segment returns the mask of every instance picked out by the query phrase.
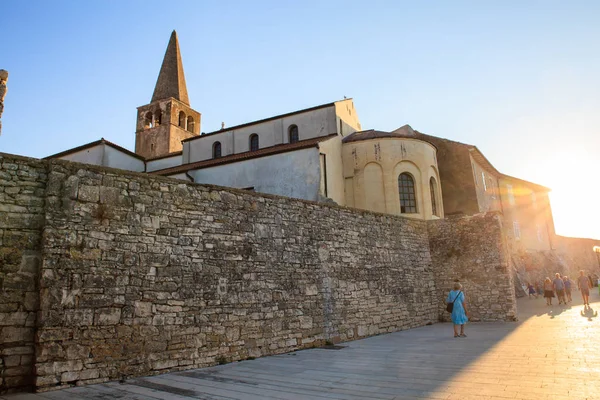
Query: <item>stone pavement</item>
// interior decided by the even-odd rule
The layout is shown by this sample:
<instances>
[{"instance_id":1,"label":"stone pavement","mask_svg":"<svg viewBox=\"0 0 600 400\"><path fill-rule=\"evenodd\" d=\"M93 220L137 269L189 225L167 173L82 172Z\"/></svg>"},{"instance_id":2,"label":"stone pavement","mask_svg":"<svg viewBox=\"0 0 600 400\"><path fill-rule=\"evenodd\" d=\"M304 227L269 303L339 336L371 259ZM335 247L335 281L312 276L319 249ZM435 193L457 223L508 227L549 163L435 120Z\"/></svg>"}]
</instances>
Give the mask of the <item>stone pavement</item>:
<instances>
[{"instance_id":1,"label":"stone pavement","mask_svg":"<svg viewBox=\"0 0 600 400\"><path fill-rule=\"evenodd\" d=\"M313 349L208 368L128 380L124 385L114 382L38 394L8 395L0 399L20 400L77 399L176 399L246 399L250 400L269 399L442 399L496 399L600 399L600 346L598 342L600 298L596 287L590 298L594 312L583 313L579 292L575 292L573 305L546 307L544 299L519 299L519 323L475 323L467 326L467 338L453 339L451 324L439 324L342 344L342 350Z\"/></svg>"}]
</instances>

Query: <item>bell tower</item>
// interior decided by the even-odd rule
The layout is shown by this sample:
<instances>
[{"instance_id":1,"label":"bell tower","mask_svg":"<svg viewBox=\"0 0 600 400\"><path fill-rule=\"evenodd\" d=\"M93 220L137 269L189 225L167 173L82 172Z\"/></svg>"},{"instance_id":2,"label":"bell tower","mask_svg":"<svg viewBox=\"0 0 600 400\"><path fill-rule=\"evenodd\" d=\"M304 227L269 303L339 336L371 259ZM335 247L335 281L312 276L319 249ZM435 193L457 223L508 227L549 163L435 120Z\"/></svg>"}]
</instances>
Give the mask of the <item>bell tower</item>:
<instances>
[{"instance_id":1,"label":"bell tower","mask_svg":"<svg viewBox=\"0 0 600 400\"><path fill-rule=\"evenodd\" d=\"M157 81L152 98L150 103L137 108L137 115L135 153L147 158L157 157L182 150L182 140L200 134L201 114L190 107L177 35L176 31L173 31L170 38Z\"/></svg>"}]
</instances>

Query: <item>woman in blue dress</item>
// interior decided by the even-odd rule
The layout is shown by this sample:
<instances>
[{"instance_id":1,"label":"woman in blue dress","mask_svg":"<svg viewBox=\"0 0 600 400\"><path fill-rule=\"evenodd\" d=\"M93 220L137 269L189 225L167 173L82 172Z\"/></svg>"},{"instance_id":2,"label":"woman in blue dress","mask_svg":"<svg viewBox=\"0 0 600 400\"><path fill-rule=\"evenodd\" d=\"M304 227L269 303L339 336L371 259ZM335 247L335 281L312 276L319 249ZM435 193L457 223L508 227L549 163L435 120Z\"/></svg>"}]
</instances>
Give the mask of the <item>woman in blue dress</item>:
<instances>
[{"instance_id":1,"label":"woman in blue dress","mask_svg":"<svg viewBox=\"0 0 600 400\"><path fill-rule=\"evenodd\" d=\"M451 314L451 318L454 325L454 337L457 338L462 337L466 337L466 334L464 332L464 326L468 320L467 316L468 312L466 306L465 296L460 283L456 282L454 285L453 290L449 294L446 300L446 303L450 303L454 302L453 309ZM460 325L460 334L458 328Z\"/></svg>"}]
</instances>

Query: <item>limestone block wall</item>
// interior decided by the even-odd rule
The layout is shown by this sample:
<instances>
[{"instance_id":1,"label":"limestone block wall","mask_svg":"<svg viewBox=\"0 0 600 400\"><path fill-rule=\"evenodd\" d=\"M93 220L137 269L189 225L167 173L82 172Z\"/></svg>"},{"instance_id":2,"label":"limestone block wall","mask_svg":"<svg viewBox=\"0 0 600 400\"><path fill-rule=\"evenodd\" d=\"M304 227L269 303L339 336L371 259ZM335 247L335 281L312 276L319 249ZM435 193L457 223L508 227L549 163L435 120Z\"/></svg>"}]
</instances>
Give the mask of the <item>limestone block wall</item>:
<instances>
[{"instance_id":1,"label":"limestone block wall","mask_svg":"<svg viewBox=\"0 0 600 400\"><path fill-rule=\"evenodd\" d=\"M33 385L34 340L36 317L39 300L37 280L39 273L41 242L41 229L44 223L44 203L46 180L46 170L44 165L37 160L15 157L7 158L0 156L0 393L9 389L24 388Z\"/></svg>"},{"instance_id":2,"label":"limestone block wall","mask_svg":"<svg viewBox=\"0 0 600 400\"><path fill-rule=\"evenodd\" d=\"M168 179L59 161L47 162L48 177L43 244L43 264L40 277L40 310L37 323L36 386L43 389L196 367L295 350L323 344L327 340L337 342L424 325L439 318L426 222L241 191L182 183Z\"/></svg>"},{"instance_id":3,"label":"limestone block wall","mask_svg":"<svg viewBox=\"0 0 600 400\"><path fill-rule=\"evenodd\" d=\"M464 217L430 221L428 223L431 256L436 278L440 321L450 321L450 314L445 311L445 300L455 281L459 281L463 286L472 321L484 321L501 320L512 321L516 319L516 301L508 251L503 234L501 215L497 212Z\"/></svg>"}]
</instances>

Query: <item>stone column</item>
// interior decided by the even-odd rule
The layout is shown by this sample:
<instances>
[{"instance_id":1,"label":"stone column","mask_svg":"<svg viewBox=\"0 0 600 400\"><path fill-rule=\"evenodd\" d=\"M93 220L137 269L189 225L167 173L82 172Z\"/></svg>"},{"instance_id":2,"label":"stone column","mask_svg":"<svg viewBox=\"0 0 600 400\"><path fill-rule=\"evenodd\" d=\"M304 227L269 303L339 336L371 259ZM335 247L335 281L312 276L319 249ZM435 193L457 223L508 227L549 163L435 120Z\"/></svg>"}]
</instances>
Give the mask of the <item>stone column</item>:
<instances>
[{"instance_id":1,"label":"stone column","mask_svg":"<svg viewBox=\"0 0 600 400\"><path fill-rule=\"evenodd\" d=\"M7 90L7 85L6 85L8 77L8 71L1 69L0 72L0 133L1 135L2 125L1 119L4 107L4 98L6 94Z\"/></svg>"}]
</instances>

